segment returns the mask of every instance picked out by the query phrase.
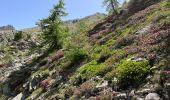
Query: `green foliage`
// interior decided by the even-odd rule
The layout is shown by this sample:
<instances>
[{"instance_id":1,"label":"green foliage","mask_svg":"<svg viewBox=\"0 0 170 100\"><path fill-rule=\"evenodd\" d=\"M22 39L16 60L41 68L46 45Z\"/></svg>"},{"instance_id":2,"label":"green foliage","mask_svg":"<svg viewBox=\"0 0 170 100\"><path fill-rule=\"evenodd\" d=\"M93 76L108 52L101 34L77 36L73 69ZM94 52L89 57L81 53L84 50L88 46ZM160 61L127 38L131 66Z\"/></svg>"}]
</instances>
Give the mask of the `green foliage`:
<instances>
[{"instance_id":1,"label":"green foliage","mask_svg":"<svg viewBox=\"0 0 170 100\"><path fill-rule=\"evenodd\" d=\"M113 67L109 66L106 66L106 65L98 69L98 72L97 70L96 75L103 76L108 72L111 70L112 70Z\"/></svg>"},{"instance_id":2,"label":"green foliage","mask_svg":"<svg viewBox=\"0 0 170 100\"><path fill-rule=\"evenodd\" d=\"M125 50L121 49L115 49L117 50L113 50L112 53L111 57L110 58L106 60L106 63L110 66L112 66L119 62L126 57L127 57L127 54Z\"/></svg>"},{"instance_id":3,"label":"green foliage","mask_svg":"<svg viewBox=\"0 0 170 100\"><path fill-rule=\"evenodd\" d=\"M82 35L80 34L76 34L78 35L73 35L69 36L64 40L64 44L63 47L65 50L65 54L66 58L70 60L70 61L74 63L75 62L83 59L86 58L88 53L87 52L85 49L87 45L85 40L86 40L85 36L84 38L81 38Z\"/></svg>"},{"instance_id":4,"label":"green foliage","mask_svg":"<svg viewBox=\"0 0 170 100\"><path fill-rule=\"evenodd\" d=\"M116 69L117 75L118 81L119 79L119 84L124 88L125 88L131 85L132 87L132 85L136 85L140 83L141 82L143 82L146 76L150 71L149 66L149 62L146 60L137 62L135 61L130 61L124 60L122 61L118 64L118 65Z\"/></svg>"},{"instance_id":5,"label":"green foliage","mask_svg":"<svg viewBox=\"0 0 170 100\"><path fill-rule=\"evenodd\" d=\"M107 66L103 63L98 64L97 62L93 60L93 61L90 62L86 64L79 68L78 72L84 77L91 77L97 75L99 70L97 69L102 69L100 68Z\"/></svg>"},{"instance_id":6,"label":"green foliage","mask_svg":"<svg viewBox=\"0 0 170 100\"><path fill-rule=\"evenodd\" d=\"M87 35L86 37L84 33L83 35L82 32L84 32L86 29L86 25L85 27L84 23L79 22L81 23L78 24L80 28L73 33L68 34L66 38L65 38L63 43L63 47L65 50L65 54L66 58L67 58L74 63L75 62L83 59L87 57L88 53L88 50L90 47L88 43Z\"/></svg>"},{"instance_id":7,"label":"green foliage","mask_svg":"<svg viewBox=\"0 0 170 100\"><path fill-rule=\"evenodd\" d=\"M41 28L43 32L42 36L44 40L43 44L47 44L49 45L51 49L56 48L57 48L57 49L62 47L62 43L63 35L65 31L64 30L61 26L61 17L65 16L66 15L64 7L64 3L63 0L59 0L58 4L54 6L54 7L51 11L50 16L44 19L40 20L39 24L38 24Z\"/></svg>"},{"instance_id":8,"label":"green foliage","mask_svg":"<svg viewBox=\"0 0 170 100\"><path fill-rule=\"evenodd\" d=\"M111 52L107 46L106 45L98 46L98 45L93 48L93 52L91 54L91 58L94 59L98 59L99 58L101 54L110 54Z\"/></svg>"},{"instance_id":9,"label":"green foliage","mask_svg":"<svg viewBox=\"0 0 170 100\"><path fill-rule=\"evenodd\" d=\"M76 27L78 28L77 33L86 32L89 28L85 22L86 21L80 21L78 22Z\"/></svg>"},{"instance_id":10,"label":"green foliage","mask_svg":"<svg viewBox=\"0 0 170 100\"><path fill-rule=\"evenodd\" d=\"M112 80L113 80L116 75L115 69L111 69L113 70L108 71L108 73L106 73L104 77L107 79Z\"/></svg>"},{"instance_id":11,"label":"green foliage","mask_svg":"<svg viewBox=\"0 0 170 100\"><path fill-rule=\"evenodd\" d=\"M122 48L122 47L130 45L134 43L135 36L133 35L129 35L125 36L121 38L117 39L117 41L115 43L114 48L117 49Z\"/></svg>"},{"instance_id":12,"label":"green foliage","mask_svg":"<svg viewBox=\"0 0 170 100\"><path fill-rule=\"evenodd\" d=\"M6 100L7 98L5 95L1 94L0 95L0 100Z\"/></svg>"},{"instance_id":13,"label":"green foliage","mask_svg":"<svg viewBox=\"0 0 170 100\"><path fill-rule=\"evenodd\" d=\"M161 6L170 8L170 1L169 0L165 0L161 2Z\"/></svg>"},{"instance_id":14,"label":"green foliage","mask_svg":"<svg viewBox=\"0 0 170 100\"><path fill-rule=\"evenodd\" d=\"M14 41L19 41L23 36L23 32L21 31L19 31L15 33L14 37Z\"/></svg>"},{"instance_id":15,"label":"green foliage","mask_svg":"<svg viewBox=\"0 0 170 100\"><path fill-rule=\"evenodd\" d=\"M41 74L41 75L45 75L49 74L49 69L47 67L43 68L44 67L41 68L37 71L33 73L32 72L32 76L35 76Z\"/></svg>"},{"instance_id":16,"label":"green foliage","mask_svg":"<svg viewBox=\"0 0 170 100\"><path fill-rule=\"evenodd\" d=\"M104 0L103 3L104 6L106 6L106 10L110 13L111 13L115 12L116 14L119 6L119 4L118 0Z\"/></svg>"},{"instance_id":17,"label":"green foliage","mask_svg":"<svg viewBox=\"0 0 170 100\"><path fill-rule=\"evenodd\" d=\"M32 96L33 97L35 98L39 96L41 96L39 95L43 92L43 88L38 88L32 92L31 97L30 95L27 99L26 97L26 100L30 100Z\"/></svg>"},{"instance_id":18,"label":"green foliage","mask_svg":"<svg viewBox=\"0 0 170 100\"><path fill-rule=\"evenodd\" d=\"M78 63L78 61L83 59L86 58L87 55L85 51L79 48L73 47L68 50L70 51L66 51L66 58L67 58L74 63L75 62L77 61Z\"/></svg>"}]
</instances>

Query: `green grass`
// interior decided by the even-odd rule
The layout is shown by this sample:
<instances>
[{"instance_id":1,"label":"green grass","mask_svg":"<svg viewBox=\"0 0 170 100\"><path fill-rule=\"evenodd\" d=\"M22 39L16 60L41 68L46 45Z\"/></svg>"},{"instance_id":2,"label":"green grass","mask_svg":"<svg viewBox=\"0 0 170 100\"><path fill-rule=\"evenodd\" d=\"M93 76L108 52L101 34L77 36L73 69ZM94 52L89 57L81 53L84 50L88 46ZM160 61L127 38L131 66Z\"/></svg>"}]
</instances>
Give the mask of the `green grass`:
<instances>
[{"instance_id":1,"label":"green grass","mask_svg":"<svg viewBox=\"0 0 170 100\"><path fill-rule=\"evenodd\" d=\"M40 88L36 89L36 90L32 92L31 97L29 97L25 100L30 100L32 96L33 97L36 98L37 97L43 92L43 88Z\"/></svg>"}]
</instances>

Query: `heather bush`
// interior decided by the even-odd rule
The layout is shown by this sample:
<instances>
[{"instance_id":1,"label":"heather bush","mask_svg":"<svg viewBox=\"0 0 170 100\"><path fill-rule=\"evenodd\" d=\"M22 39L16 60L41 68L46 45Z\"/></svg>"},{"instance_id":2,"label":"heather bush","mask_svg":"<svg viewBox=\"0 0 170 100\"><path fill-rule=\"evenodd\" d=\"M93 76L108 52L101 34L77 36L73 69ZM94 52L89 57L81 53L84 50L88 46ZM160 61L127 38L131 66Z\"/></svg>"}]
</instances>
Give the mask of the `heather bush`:
<instances>
[{"instance_id":1,"label":"heather bush","mask_svg":"<svg viewBox=\"0 0 170 100\"><path fill-rule=\"evenodd\" d=\"M132 44L134 42L135 36L131 35L128 35L124 37L117 40L114 46L115 49L118 49L125 46Z\"/></svg>"},{"instance_id":2,"label":"heather bush","mask_svg":"<svg viewBox=\"0 0 170 100\"><path fill-rule=\"evenodd\" d=\"M87 97L92 94L92 92L96 87L96 83L94 81L90 80L89 80L85 82L81 85L80 84L80 88L83 96L84 95L86 97Z\"/></svg>"},{"instance_id":3,"label":"heather bush","mask_svg":"<svg viewBox=\"0 0 170 100\"><path fill-rule=\"evenodd\" d=\"M68 98L73 95L74 91L74 88L73 87L69 87L65 89L64 92L64 97L67 98Z\"/></svg>"},{"instance_id":4,"label":"heather bush","mask_svg":"<svg viewBox=\"0 0 170 100\"><path fill-rule=\"evenodd\" d=\"M125 88L129 87L130 86L135 86L139 84L144 81L145 77L149 74L150 71L149 66L149 62L147 60L136 62L138 61L132 61L122 60L118 65L116 69L116 71L117 75L116 75L119 81L120 87Z\"/></svg>"}]
</instances>

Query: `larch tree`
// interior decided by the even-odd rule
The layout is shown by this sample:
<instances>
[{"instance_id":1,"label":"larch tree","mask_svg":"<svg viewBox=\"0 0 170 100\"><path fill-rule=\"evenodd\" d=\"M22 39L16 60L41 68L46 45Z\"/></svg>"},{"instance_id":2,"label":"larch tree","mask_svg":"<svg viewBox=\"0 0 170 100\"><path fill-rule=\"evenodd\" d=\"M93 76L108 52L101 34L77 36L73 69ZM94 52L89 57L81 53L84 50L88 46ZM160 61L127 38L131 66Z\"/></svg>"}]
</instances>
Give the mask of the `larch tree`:
<instances>
[{"instance_id":1,"label":"larch tree","mask_svg":"<svg viewBox=\"0 0 170 100\"><path fill-rule=\"evenodd\" d=\"M43 33L42 32L43 41L44 39L43 44L44 45L49 45L49 48L52 49L60 49L62 46L62 35L63 35L65 31L64 30L61 26L62 22L61 17L65 16L68 14L65 11L64 4L65 6L64 1L65 0L59 0L59 1L55 6L54 4L54 8L50 11L50 15L48 17L41 20L40 21L38 24L41 28Z\"/></svg>"},{"instance_id":2,"label":"larch tree","mask_svg":"<svg viewBox=\"0 0 170 100\"><path fill-rule=\"evenodd\" d=\"M103 3L104 6L106 6L106 10L110 13L114 13L112 12L117 13L118 7L119 7L119 3L118 0L104 0Z\"/></svg>"}]
</instances>

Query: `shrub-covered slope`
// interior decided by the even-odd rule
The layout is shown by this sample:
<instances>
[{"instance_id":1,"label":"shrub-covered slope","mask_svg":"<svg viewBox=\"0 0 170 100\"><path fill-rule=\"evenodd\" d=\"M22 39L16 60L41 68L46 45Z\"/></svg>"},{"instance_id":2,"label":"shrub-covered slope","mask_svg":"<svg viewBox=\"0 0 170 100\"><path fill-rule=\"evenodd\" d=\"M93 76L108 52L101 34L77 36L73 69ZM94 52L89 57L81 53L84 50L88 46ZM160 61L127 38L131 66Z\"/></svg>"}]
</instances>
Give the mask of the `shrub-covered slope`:
<instances>
[{"instance_id":1,"label":"shrub-covered slope","mask_svg":"<svg viewBox=\"0 0 170 100\"><path fill-rule=\"evenodd\" d=\"M70 34L64 41L63 49L52 52L48 56L28 63L28 65L21 69L12 73L4 83L0 84L0 92L2 92L1 98L13 98L17 100L22 97L28 100L40 100L38 99L51 100L55 99L70 100L120 100L170 100L170 71L169 65L170 57L169 59L170 49L170 0L131 0L120 13L109 16L101 22L97 23L93 28L93 26L86 28L82 21L77 25L78 29ZM90 31L86 30L90 28Z\"/></svg>"}]
</instances>

